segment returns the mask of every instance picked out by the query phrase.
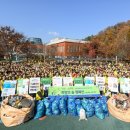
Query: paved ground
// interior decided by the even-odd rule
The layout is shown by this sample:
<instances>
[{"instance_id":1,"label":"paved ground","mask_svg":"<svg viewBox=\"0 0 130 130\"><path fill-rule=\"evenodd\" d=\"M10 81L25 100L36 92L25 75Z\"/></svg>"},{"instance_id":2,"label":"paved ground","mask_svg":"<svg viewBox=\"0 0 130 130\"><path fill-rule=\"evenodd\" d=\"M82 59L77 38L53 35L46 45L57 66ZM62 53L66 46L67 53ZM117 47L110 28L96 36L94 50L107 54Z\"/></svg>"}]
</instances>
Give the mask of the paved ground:
<instances>
[{"instance_id":1,"label":"paved ground","mask_svg":"<svg viewBox=\"0 0 130 130\"><path fill-rule=\"evenodd\" d=\"M130 123L126 123L119 120L111 116L110 116L103 120L101 120L96 117L95 116L88 119L88 121L78 121L79 118L78 117L66 116L52 116L48 117L44 120L40 121L38 120L32 120L23 124L22 124L18 126L8 128L6 127L2 124L0 124L0 130L130 130Z\"/></svg>"}]
</instances>

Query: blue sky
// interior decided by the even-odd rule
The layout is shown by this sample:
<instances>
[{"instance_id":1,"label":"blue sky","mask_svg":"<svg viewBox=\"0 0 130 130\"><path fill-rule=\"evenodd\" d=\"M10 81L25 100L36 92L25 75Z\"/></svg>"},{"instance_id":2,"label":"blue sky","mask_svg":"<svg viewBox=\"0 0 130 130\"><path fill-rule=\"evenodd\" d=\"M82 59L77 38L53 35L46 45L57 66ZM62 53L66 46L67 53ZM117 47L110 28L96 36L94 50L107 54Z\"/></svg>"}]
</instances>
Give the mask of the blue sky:
<instances>
[{"instance_id":1,"label":"blue sky","mask_svg":"<svg viewBox=\"0 0 130 130\"><path fill-rule=\"evenodd\" d=\"M116 23L125 21L130 20L130 0L0 0L0 26L8 25L14 28L19 32L24 34L25 36L30 37L38 37L42 38L43 42L47 42L51 39L55 38L56 37L60 37L76 39L82 39L90 35L94 35L109 26L115 25Z\"/></svg>"}]
</instances>

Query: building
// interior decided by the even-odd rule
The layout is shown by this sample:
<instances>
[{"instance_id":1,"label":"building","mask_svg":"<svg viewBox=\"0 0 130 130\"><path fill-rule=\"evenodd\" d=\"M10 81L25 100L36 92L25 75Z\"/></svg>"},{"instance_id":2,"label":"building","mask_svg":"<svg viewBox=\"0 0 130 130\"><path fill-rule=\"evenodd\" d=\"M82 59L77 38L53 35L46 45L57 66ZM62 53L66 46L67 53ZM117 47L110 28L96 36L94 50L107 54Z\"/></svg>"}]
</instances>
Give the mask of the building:
<instances>
[{"instance_id":1,"label":"building","mask_svg":"<svg viewBox=\"0 0 130 130\"><path fill-rule=\"evenodd\" d=\"M32 54L39 55L44 55L45 51L45 47L44 43L43 43L41 38L31 37L26 40L30 43L29 45L29 49L30 49Z\"/></svg>"},{"instance_id":2,"label":"building","mask_svg":"<svg viewBox=\"0 0 130 130\"><path fill-rule=\"evenodd\" d=\"M77 40L68 39L64 38L57 38L52 40L51 39L50 43L47 44L47 54L49 57L62 58L67 58L71 57L72 59L72 57L76 58L85 56L84 49L85 48L87 43L88 43L87 41Z\"/></svg>"},{"instance_id":3,"label":"building","mask_svg":"<svg viewBox=\"0 0 130 130\"><path fill-rule=\"evenodd\" d=\"M42 39L40 38L31 37L27 39L28 41L34 44L42 44Z\"/></svg>"}]
</instances>

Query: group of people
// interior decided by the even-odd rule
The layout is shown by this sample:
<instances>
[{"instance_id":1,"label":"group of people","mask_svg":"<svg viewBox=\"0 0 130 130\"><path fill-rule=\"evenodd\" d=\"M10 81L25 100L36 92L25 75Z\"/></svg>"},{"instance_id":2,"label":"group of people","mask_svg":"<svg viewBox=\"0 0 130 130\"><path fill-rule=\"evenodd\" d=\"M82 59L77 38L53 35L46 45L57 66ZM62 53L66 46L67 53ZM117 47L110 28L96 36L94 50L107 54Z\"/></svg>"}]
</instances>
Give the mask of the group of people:
<instances>
[{"instance_id":1,"label":"group of people","mask_svg":"<svg viewBox=\"0 0 130 130\"><path fill-rule=\"evenodd\" d=\"M61 63L57 63L54 61L50 61L50 63L39 62L33 61L28 61L30 62L13 63L11 64L7 62L0 62L0 80L16 80L22 78L41 77L52 77L56 76L69 77L67 76L76 77L83 77L90 76L116 77L118 78L123 77L129 78L130 76L130 63L121 63L115 64L115 63L97 62L99 63L93 62L88 62L82 63L82 61L79 63L72 63L68 61L69 62Z\"/></svg>"},{"instance_id":2,"label":"group of people","mask_svg":"<svg viewBox=\"0 0 130 130\"><path fill-rule=\"evenodd\" d=\"M111 77L122 78L120 77L130 78L130 63L122 62L117 63L103 62L97 62L81 61L79 62L65 61L61 63L57 63L56 61L44 62L39 61L39 62L32 60L31 60L27 62L13 63L11 63L11 64L7 62L0 62L0 86L2 90L2 84L4 81L5 80L15 80L23 78L25 79L26 78L36 77L45 78L49 77L51 78L55 76L68 77L73 77L73 78L77 77L81 77L85 78L86 76L93 77L99 76L100 77L106 77L107 80L107 77Z\"/></svg>"}]
</instances>

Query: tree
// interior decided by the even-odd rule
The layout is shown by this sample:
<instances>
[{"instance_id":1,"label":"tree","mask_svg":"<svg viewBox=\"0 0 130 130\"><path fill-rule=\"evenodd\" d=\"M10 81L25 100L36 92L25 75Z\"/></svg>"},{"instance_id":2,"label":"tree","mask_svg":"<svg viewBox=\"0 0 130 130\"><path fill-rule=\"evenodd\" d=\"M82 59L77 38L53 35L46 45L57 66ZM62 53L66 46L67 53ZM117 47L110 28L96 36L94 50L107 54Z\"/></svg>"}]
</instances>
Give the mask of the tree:
<instances>
[{"instance_id":1,"label":"tree","mask_svg":"<svg viewBox=\"0 0 130 130\"><path fill-rule=\"evenodd\" d=\"M130 58L130 20L126 22L122 22L117 24L113 26L111 26L98 33L98 34L90 38L90 37L85 38L87 39L91 39L91 43L92 42L96 39L97 43L98 43L98 47L96 53L93 51L91 51L91 54L94 53L99 56L104 57L113 57L117 56L124 59L126 58ZM90 50L93 48L89 46L89 50Z\"/></svg>"},{"instance_id":2,"label":"tree","mask_svg":"<svg viewBox=\"0 0 130 130\"><path fill-rule=\"evenodd\" d=\"M123 58L127 58L129 54L130 50L130 40L129 42L130 38L129 40L130 27L129 26L125 26L125 27L121 29L119 33L117 35L117 39L116 37L115 44L113 46L115 49L115 53L118 57Z\"/></svg>"},{"instance_id":3,"label":"tree","mask_svg":"<svg viewBox=\"0 0 130 130\"><path fill-rule=\"evenodd\" d=\"M87 54L89 57L94 57L92 58L96 57L98 48L99 45L97 41L93 40L92 42L88 43L87 42L86 49L85 50Z\"/></svg>"},{"instance_id":4,"label":"tree","mask_svg":"<svg viewBox=\"0 0 130 130\"><path fill-rule=\"evenodd\" d=\"M32 55L32 43L28 41L25 41L21 47L21 51L26 54L27 58L27 62L28 60Z\"/></svg>"},{"instance_id":5,"label":"tree","mask_svg":"<svg viewBox=\"0 0 130 130\"><path fill-rule=\"evenodd\" d=\"M8 59L12 59L13 52L14 53L18 53L20 52L20 48L21 48L23 42L22 41L24 37L23 35L15 31L16 30L8 26L2 27L1 25L0 30L0 43L1 49L5 55L6 55L10 58Z\"/></svg>"},{"instance_id":6,"label":"tree","mask_svg":"<svg viewBox=\"0 0 130 130\"><path fill-rule=\"evenodd\" d=\"M82 40L88 41L91 41L91 38L92 40L94 36L92 35L90 36L89 36Z\"/></svg>"}]
</instances>

